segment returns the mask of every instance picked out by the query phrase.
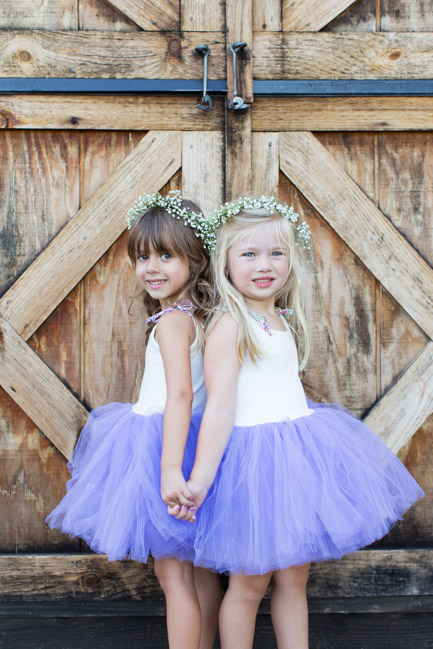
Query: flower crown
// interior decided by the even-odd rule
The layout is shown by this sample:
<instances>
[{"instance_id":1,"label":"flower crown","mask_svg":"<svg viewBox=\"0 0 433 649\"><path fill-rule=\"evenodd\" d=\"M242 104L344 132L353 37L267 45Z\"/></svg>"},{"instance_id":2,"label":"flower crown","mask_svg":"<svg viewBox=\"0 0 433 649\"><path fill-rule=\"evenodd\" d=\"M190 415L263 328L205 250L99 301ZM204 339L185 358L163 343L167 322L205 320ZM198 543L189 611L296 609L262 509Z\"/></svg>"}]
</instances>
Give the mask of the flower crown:
<instances>
[{"instance_id":1,"label":"flower crown","mask_svg":"<svg viewBox=\"0 0 433 649\"><path fill-rule=\"evenodd\" d=\"M237 200L238 201L227 202L219 209L214 211L210 218L216 230L233 216L238 214L242 210L249 210L264 209L271 213L279 212L284 217L294 226L296 245L305 249L310 249L311 237L310 229L308 225L305 221L295 226L298 220L299 216L292 207L284 203L279 203L274 197L263 195L258 198L244 197Z\"/></svg>"},{"instance_id":2,"label":"flower crown","mask_svg":"<svg viewBox=\"0 0 433 649\"><path fill-rule=\"evenodd\" d=\"M212 223L200 212L194 212L182 206L183 199L179 190L173 190L164 196L157 192L151 195L145 194L139 197L128 211L126 216L127 226L130 229L135 220L141 215L144 210L155 207L161 208L168 212L173 218L184 221L184 224L192 228L196 236L202 239L204 244L208 250L212 250L215 246L215 231Z\"/></svg>"}]
</instances>

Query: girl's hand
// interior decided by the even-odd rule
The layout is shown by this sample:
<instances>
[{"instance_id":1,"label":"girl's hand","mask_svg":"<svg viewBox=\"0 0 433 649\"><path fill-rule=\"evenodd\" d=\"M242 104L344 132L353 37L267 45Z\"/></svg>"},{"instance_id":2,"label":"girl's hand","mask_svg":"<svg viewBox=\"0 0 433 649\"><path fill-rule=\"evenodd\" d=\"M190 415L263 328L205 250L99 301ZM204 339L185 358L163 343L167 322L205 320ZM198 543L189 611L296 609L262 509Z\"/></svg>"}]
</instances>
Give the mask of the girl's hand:
<instances>
[{"instance_id":1,"label":"girl's hand","mask_svg":"<svg viewBox=\"0 0 433 649\"><path fill-rule=\"evenodd\" d=\"M162 469L161 474L161 496L163 500L169 508L179 507L179 511L183 506L186 509L191 508L195 508L195 504L192 499L192 495L186 483L183 475L181 469Z\"/></svg>"},{"instance_id":2,"label":"girl's hand","mask_svg":"<svg viewBox=\"0 0 433 649\"><path fill-rule=\"evenodd\" d=\"M196 520L196 511L201 506L205 499L209 489L203 484L190 480L186 483L195 505L194 507L181 507L177 505L173 507L168 507L168 512L177 518L194 523Z\"/></svg>"}]
</instances>

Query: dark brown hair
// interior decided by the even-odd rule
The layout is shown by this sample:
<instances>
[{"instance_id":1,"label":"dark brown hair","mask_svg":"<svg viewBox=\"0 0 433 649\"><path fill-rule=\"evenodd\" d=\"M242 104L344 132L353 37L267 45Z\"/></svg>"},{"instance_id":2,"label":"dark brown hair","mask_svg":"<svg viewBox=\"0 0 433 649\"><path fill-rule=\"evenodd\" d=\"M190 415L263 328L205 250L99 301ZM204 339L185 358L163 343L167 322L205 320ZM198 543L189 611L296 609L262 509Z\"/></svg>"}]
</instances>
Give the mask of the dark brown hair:
<instances>
[{"instance_id":1,"label":"dark brown hair","mask_svg":"<svg viewBox=\"0 0 433 649\"><path fill-rule=\"evenodd\" d=\"M197 237L193 229L182 220L174 217L163 208L159 207L153 207L143 211L135 220L129 232L127 247L128 254L134 267L139 256L143 254L148 254L150 247L159 253L166 253L183 258L188 262L190 273L179 300L185 295L190 295L192 302L197 308L193 315L204 325L214 305L214 294L211 281L211 273L209 263L209 254L205 247L201 238ZM152 316L160 310L160 303L151 297L147 292L143 290L143 301L147 317ZM183 198L181 206L195 213L202 212L195 202ZM154 325L151 322L146 335L147 340Z\"/></svg>"}]
</instances>

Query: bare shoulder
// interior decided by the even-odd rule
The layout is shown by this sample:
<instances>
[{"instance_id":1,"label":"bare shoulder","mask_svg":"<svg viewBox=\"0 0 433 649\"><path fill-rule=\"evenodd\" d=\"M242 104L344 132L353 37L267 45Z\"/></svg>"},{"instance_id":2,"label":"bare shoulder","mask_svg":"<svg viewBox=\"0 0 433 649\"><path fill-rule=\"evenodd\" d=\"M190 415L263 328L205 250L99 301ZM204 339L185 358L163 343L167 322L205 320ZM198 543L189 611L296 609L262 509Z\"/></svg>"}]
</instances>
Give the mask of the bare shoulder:
<instances>
[{"instance_id":1,"label":"bare shoulder","mask_svg":"<svg viewBox=\"0 0 433 649\"><path fill-rule=\"evenodd\" d=\"M239 326L238 324L232 315L228 313L225 313L220 316L209 334L206 344L218 343L223 340L229 346L236 344Z\"/></svg>"},{"instance_id":2,"label":"bare shoulder","mask_svg":"<svg viewBox=\"0 0 433 649\"><path fill-rule=\"evenodd\" d=\"M175 310L161 316L157 324L157 330L156 334L157 340L172 338L176 339L188 337L190 344L194 341L196 334L193 318L186 313L179 310Z\"/></svg>"}]
</instances>

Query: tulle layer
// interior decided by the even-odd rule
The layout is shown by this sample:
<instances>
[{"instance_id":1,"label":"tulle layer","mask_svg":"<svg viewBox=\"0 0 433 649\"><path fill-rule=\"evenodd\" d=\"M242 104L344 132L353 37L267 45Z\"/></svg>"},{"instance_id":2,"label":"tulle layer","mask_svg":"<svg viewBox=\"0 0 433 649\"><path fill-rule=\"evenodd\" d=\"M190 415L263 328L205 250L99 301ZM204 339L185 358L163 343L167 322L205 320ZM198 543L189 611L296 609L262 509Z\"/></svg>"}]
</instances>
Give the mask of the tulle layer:
<instances>
[{"instance_id":1,"label":"tulle layer","mask_svg":"<svg viewBox=\"0 0 433 649\"><path fill-rule=\"evenodd\" d=\"M162 429L163 415L159 413L145 416L133 412L131 404L112 403L93 410L78 440L69 468L72 478L67 484L67 494L46 519L50 527L57 528L70 535L82 537L95 552L107 554L110 561L128 558L146 562L149 554L158 559L174 557L182 561L193 559L194 527L169 515L160 495L160 463L162 447ZM189 476L193 463L201 416L193 416L185 450L183 467L184 475Z\"/></svg>"},{"instance_id":2,"label":"tulle layer","mask_svg":"<svg viewBox=\"0 0 433 649\"><path fill-rule=\"evenodd\" d=\"M392 526L415 501L425 494L403 465L361 421L342 408L308 404L316 410L310 416L269 424L234 428L214 484L198 514L194 564L222 572L259 574L309 562L340 558L384 536Z\"/></svg>"}]
</instances>

